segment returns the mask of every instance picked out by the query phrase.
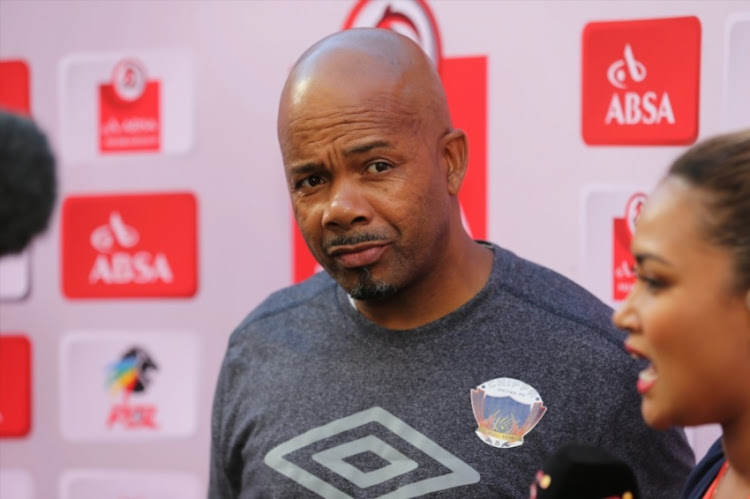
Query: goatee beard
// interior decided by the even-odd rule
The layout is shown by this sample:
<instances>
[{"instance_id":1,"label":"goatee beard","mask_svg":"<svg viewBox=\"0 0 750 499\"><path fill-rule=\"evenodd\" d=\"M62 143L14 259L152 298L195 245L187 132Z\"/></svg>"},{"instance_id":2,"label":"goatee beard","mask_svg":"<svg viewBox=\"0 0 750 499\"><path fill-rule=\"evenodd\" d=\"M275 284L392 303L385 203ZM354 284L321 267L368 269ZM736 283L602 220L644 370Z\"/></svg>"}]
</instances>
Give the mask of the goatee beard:
<instances>
[{"instance_id":1,"label":"goatee beard","mask_svg":"<svg viewBox=\"0 0 750 499\"><path fill-rule=\"evenodd\" d=\"M390 284L374 280L371 275L369 269L364 267L360 269L360 276L359 283L348 293L352 298L363 301L372 300L380 300L392 296L397 292L397 288Z\"/></svg>"}]
</instances>

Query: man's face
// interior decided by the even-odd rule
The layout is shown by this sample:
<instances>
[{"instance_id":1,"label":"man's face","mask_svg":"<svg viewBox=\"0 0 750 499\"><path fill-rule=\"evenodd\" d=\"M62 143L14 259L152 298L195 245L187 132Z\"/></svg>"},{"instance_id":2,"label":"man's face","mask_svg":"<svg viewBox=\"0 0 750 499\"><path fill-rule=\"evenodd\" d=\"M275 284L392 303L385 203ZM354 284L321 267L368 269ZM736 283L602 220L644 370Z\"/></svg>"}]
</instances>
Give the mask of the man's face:
<instances>
[{"instance_id":1,"label":"man's face","mask_svg":"<svg viewBox=\"0 0 750 499\"><path fill-rule=\"evenodd\" d=\"M280 141L294 213L302 234L314 256L339 284L357 300L383 299L420 282L437 263L440 251L447 246L451 200L446 183L446 175L440 151L443 138L439 129L420 120L420 111L384 92L347 92L310 90L287 109L281 123Z\"/></svg>"}]
</instances>

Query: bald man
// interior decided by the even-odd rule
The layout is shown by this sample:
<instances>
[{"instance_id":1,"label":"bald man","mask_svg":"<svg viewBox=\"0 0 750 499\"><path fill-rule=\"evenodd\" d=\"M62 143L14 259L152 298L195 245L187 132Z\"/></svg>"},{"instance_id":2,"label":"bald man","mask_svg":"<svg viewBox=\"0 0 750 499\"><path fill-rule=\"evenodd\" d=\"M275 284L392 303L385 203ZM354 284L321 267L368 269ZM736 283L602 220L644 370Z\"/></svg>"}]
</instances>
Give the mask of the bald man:
<instances>
[{"instance_id":1,"label":"bald man","mask_svg":"<svg viewBox=\"0 0 750 499\"><path fill-rule=\"evenodd\" d=\"M216 390L213 411L210 498L383 497L526 498L537 470L552 451L569 442L602 446L631 465L647 497L676 497L694 459L681 431L654 432L643 424L635 384L639 365L622 350L623 335L611 326L611 310L568 279L488 242L474 241L463 227L457 196L467 167L468 149L466 134L452 126L444 92L435 67L418 46L406 37L380 29L355 29L334 34L313 45L298 59L281 93L278 120L278 135L294 214L304 238L325 272L271 295L241 323L231 336Z\"/></svg>"}]
</instances>

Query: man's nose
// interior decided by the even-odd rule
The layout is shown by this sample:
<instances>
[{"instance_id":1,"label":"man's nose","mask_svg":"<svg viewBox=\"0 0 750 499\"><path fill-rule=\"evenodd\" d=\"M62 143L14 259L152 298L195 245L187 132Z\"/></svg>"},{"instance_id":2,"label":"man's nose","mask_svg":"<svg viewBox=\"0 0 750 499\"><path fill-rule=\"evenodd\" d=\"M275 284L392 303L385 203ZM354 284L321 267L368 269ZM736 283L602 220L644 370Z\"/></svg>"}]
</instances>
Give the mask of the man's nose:
<instances>
[{"instance_id":1,"label":"man's nose","mask_svg":"<svg viewBox=\"0 0 750 499\"><path fill-rule=\"evenodd\" d=\"M368 223L372 217L372 208L363 190L355 180L345 179L339 179L333 183L328 201L323 214L322 221L322 225L326 228L332 230L348 230L354 225Z\"/></svg>"}]
</instances>

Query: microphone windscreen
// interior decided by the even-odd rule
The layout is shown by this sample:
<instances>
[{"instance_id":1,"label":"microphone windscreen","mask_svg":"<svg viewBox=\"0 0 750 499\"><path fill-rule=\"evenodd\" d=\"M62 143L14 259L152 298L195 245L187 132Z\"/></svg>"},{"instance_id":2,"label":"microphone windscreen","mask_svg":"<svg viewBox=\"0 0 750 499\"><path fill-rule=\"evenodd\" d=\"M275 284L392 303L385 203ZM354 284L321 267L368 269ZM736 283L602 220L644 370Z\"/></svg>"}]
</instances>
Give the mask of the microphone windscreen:
<instances>
[{"instance_id":1,"label":"microphone windscreen","mask_svg":"<svg viewBox=\"0 0 750 499\"><path fill-rule=\"evenodd\" d=\"M569 444L557 450L545 462L542 470L538 471L530 490L530 499L639 499L638 487L635 475L630 467L623 461L601 448L595 446L576 444Z\"/></svg>"}]
</instances>

